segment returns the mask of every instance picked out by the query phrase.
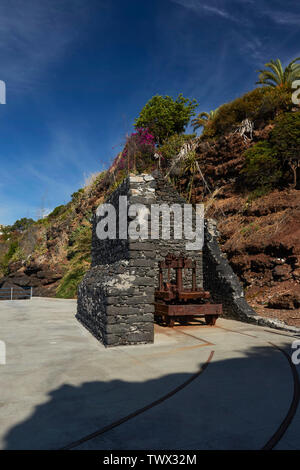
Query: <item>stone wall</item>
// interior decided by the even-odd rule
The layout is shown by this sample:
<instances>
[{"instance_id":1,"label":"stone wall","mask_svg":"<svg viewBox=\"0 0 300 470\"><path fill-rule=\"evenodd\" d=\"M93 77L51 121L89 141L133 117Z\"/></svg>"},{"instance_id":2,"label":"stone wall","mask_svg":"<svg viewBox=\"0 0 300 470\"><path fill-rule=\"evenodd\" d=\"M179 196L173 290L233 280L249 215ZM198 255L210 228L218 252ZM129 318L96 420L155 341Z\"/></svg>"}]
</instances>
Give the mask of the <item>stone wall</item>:
<instances>
[{"instance_id":1,"label":"stone wall","mask_svg":"<svg viewBox=\"0 0 300 470\"><path fill-rule=\"evenodd\" d=\"M173 229L173 219L171 219L171 240L149 239L101 240L97 237L96 228L100 218L95 215L93 223L92 252L92 266L90 270L85 276L79 287L77 317L97 338L107 346L153 342L154 332L153 314L154 310L154 291L158 284L158 261L163 259L169 253L179 254L186 251L186 239L176 240L172 239ZM118 216L119 196L127 195L128 205L135 204L143 204L150 209L150 204L179 204L183 207L186 203L164 179L158 172L152 175L129 176L105 202L110 203L116 208ZM189 251L185 254L197 261L197 282L200 287L203 283L202 262L202 253ZM191 280L189 272L183 282L190 285ZM117 216L117 228L120 222ZM162 219L159 221L161 230Z\"/></svg>"},{"instance_id":2,"label":"stone wall","mask_svg":"<svg viewBox=\"0 0 300 470\"><path fill-rule=\"evenodd\" d=\"M274 318L270 318L259 316L250 306L245 299L243 288L238 278L233 271L226 258L226 256L221 250L218 243L218 232L216 226L216 222L211 219L205 220L205 240L203 252L204 288L210 291L212 296L213 301L222 303L223 307L223 316L258 325L287 331L296 334L300 334L300 328L287 325L280 321Z\"/></svg>"},{"instance_id":3,"label":"stone wall","mask_svg":"<svg viewBox=\"0 0 300 470\"><path fill-rule=\"evenodd\" d=\"M77 317L91 333L107 346L112 346L153 342L154 336L154 292L158 284L158 261L163 259L168 253L183 254L197 261L197 284L210 292L213 302L222 303L224 316L244 321L277 328L286 328L281 322L261 317L246 303L242 286L219 247L216 223L212 220L205 220L205 235L203 251L186 251L186 238L179 240L173 238L174 221L171 217L171 237L168 241L161 238L155 239L132 239L100 240L96 234L96 228L100 218L95 215L93 225L92 252L92 266L79 286ZM153 176L145 174L126 178L107 200L116 208L118 215L119 196L128 196L128 205L143 204L149 209L151 204L178 204L182 207L186 202L164 179L158 172L154 172ZM185 285L191 286L190 270L184 280ZM120 222L117 216L117 229ZM159 222L161 231L162 217ZM131 221L128 217L126 224Z\"/></svg>"},{"instance_id":4,"label":"stone wall","mask_svg":"<svg viewBox=\"0 0 300 470\"><path fill-rule=\"evenodd\" d=\"M163 260L168 253L173 253L177 255L183 253L188 257L196 261L197 267L197 284L199 287L203 287L203 267L202 252L196 251L186 251L186 245L187 241L183 233L182 239L173 239L173 220L171 217L171 236L169 241L161 238L157 240L151 240L154 245L156 263L155 266L156 276L158 279L158 261ZM161 204L165 203L171 206L173 204L179 204L183 210L183 206L188 202L180 196L172 186L167 183L162 175L158 172L154 172L153 175L155 178L155 188L156 203ZM186 286L191 287L191 271L187 270L183 279L183 284ZM195 221L193 218L193 229L195 229ZM160 219L160 231L162 222ZM194 211L192 216L195 216Z\"/></svg>"},{"instance_id":5,"label":"stone wall","mask_svg":"<svg viewBox=\"0 0 300 470\"><path fill-rule=\"evenodd\" d=\"M223 315L229 317L245 321L250 321L255 318L256 313L245 300L243 288L238 278L233 271L224 254L221 250L218 243L218 234L215 221L211 219L205 220L205 240L203 252L204 288L206 290L210 291L213 301L217 303L222 303L223 307Z\"/></svg>"},{"instance_id":6,"label":"stone wall","mask_svg":"<svg viewBox=\"0 0 300 470\"><path fill-rule=\"evenodd\" d=\"M113 240L109 239L101 240L96 236L96 228L99 218L95 214L93 224L92 251L92 268L85 276L79 287L77 317L104 345L110 346L153 342L153 316L154 308L153 304L155 281L153 248L151 244L144 240ZM137 196L149 206L154 200L154 179L148 175L144 177L131 177L126 179L106 201L114 206L118 215L119 201L119 196L128 196L128 204L137 203ZM141 186L140 191L136 192L137 185ZM117 216L117 229L119 225L119 220Z\"/></svg>"}]
</instances>

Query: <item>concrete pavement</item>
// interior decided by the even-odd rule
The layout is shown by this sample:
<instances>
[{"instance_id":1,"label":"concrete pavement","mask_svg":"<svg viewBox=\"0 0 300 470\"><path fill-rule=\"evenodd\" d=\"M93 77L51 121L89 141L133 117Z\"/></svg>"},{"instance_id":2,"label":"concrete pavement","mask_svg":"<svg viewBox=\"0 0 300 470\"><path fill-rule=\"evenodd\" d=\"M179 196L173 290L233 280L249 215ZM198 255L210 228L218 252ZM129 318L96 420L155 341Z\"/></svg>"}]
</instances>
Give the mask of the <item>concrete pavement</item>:
<instances>
[{"instance_id":1,"label":"concrete pavement","mask_svg":"<svg viewBox=\"0 0 300 470\"><path fill-rule=\"evenodd\" d=\"M0 301L0 339L6 343L7 355L6 365L0 365L0 449L58 449L75 442L149 405L155 405L94 438L73 446L78 449L260 449L267 443L287 417L292 401L295 407L289 415L284 435L275 437L275 449L300 449L300 412L294 392L295 381L288 359L276 346L291 354L291 344L296 337L278 331L220 318L215 328L203 325L169 328L155 326L155 345L128 346L106 349L75 319L76 301L70 300L32 298L34 300ZM196 377L192 376L206 363L206 368ZM164 397L164 402L154 403Z\"/></svg>"}]
</instances>

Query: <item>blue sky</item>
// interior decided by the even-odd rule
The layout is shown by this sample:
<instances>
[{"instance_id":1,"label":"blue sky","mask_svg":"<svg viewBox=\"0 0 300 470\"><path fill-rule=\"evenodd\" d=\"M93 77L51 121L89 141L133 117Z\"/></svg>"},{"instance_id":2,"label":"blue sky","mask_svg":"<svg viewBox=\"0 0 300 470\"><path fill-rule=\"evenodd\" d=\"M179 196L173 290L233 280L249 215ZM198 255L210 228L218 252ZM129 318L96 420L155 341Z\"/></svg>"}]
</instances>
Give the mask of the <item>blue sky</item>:
<instances>
[{"instance_id":1,"label":"blue sky","mask_svg":"<svg viewBox=\"0 0 300 470\"><path fill-rule=\"evenodd\" d=\"M146 0L0 0L0 79L7 83L7 103L0 106L0 160L0 224L9 224L24 216L36 218L41 212L67 202L72 192L83 186L85 178L90 174L107 168L124 143L126 134L131 132L133 122L146 102L155 94L166 94L176 97L181 91L185 97L198 99L200 111L208 111L254 88L257 77L256 70L272 58L280 58L284 64L300 55L300 3L294 0Z\"/></svg>"}]
</instances>

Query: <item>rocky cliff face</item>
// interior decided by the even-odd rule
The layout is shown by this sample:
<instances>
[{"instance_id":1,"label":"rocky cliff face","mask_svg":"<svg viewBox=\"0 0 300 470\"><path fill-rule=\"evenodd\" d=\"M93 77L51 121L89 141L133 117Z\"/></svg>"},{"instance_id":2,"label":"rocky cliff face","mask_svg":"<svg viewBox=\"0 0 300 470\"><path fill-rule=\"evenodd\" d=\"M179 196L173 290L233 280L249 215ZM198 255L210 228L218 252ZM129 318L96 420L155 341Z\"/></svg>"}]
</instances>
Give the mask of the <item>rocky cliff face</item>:
<instances>
[{"instance_id":1,"label":"rocky cliff face","mask_svg":"<svg viewBox=\"0 0 300 470\"><path fill-rule=\"evenodd\" d=\"M200 145L197 150L203 175L196 175L197 182L193 191L194 201L205 203L207 216L216 219L221 236L220 240L222 247L233 269L244 285L247 300L260 315L279 318L292 325L300 326L300 191L293 189L275 190L261 197L253 198L239 186L239 176L244 162L243 151L257 141L266 139L273 126L268 126L262 130L256 131L252 142L243 140L239 135L232 134L220 139L211 146L205 143ZM181 186L184 187L186 183L185 179L181 179Z\"/></svg>"},{"instance_id":2,"label":"rocky cliff face","mask_svg":"<svg viewBox=\"0 0 300 470\"><path fill-rule=\"evenodd\" d=\"M4 267L2 261L2 269L4 275L0 281L0 287L6 282L22 287L32 286L35 296L46 296L75 297L77 285L90 264L91 230L91 217L95 209L103 199L103 195L107 190L107 184L102 181L101 173L93 184L74 194L71 202L64 206L60 206L54 210L52 214L32 225L22 233L12 233L8 240L0 236L0 248L2 252L2 259L9 251L12 244L18 246Z\"/></svg>"}]
</instances>

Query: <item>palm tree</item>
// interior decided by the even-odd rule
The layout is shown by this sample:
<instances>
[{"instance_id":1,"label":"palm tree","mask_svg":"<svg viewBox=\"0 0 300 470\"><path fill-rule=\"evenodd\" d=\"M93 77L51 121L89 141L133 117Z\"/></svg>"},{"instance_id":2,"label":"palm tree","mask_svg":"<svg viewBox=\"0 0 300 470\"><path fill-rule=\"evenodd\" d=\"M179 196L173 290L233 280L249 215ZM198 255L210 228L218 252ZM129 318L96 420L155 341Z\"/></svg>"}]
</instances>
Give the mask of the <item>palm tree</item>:
<instances>
[{"instance_id":1,"label":"palm tree","mask_svg":"<svg viewBox=\"0 0 300 470\"><path fill-rule=\"evenodd\" d=\"M199 113L197 117L196 118L192 120L192 123L194 131L199 128L201 127L205 128L207 124L213 120L217 114L218 108L215 110L211 110L209 113L205 112Z\"/></svg>"},{"instance_id":2,"label":"palm tree","mask_svg":"<svg viewBox=\"0 0 300 470\"><path fill-rule=\"evenodd\" d=\"M264 65L270 69L270 70L267 69L259 70L259 80L255 83L273 87L291 86L293 81L300 79L300 64L295 63L300 60L300 56L291 62L283 69L280 59L272 60Z\"/></svg>"}]
</instances>

